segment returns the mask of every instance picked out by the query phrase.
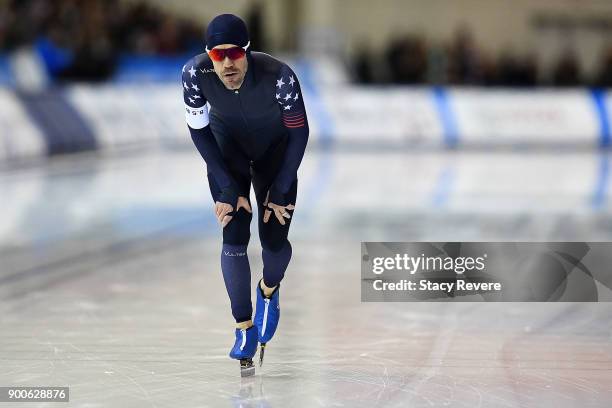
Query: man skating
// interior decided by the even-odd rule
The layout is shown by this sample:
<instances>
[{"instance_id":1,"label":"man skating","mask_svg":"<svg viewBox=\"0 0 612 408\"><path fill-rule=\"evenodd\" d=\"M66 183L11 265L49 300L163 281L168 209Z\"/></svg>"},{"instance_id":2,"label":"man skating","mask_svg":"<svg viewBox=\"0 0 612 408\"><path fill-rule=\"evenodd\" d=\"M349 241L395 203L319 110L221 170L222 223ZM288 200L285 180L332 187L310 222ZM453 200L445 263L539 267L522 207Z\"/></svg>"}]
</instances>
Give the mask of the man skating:
<instances>
[{"instance_id":1,"label":"man skating","mask_svg":"<svg viewBox=\"0 0 612 408\"><path fill-rule=\"evenodd\" d=\"M234 346L230 352L230 357L240 360L242 376L251 375L255 372L252 359L260 342L260 364L265 345L274 335L280 315L279 294L280 283L291 258L292 248L287 238L297 196L297 170L303 157L308 138L308 123L299 83L296 75L287 65L267 54L251 51L247 29L243 21L235 15L223 14L211 20L206 32L206 52L191 59L183 68L182 78L187 122L193 142L207 164L209 186L215 205L215 214L223 228L223 245L221 255L221 267L236 325ZM264 268L263 277L256 287L257 299L255 318L253 323L250 289L250 269L247 253L252 215L249 191L252 183L255 192L258 210L258 222Z\"/></svg>"}]
</instances>

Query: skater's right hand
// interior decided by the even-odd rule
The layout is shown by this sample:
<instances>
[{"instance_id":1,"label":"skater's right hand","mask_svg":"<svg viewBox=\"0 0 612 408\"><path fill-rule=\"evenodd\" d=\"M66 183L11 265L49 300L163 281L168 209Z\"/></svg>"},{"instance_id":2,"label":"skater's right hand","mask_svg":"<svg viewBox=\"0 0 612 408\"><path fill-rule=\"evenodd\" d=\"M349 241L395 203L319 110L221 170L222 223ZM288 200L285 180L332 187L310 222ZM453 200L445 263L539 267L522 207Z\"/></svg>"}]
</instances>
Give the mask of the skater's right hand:
<instances>
[{"instance_id":1,"label":"skater's right hand","mask_svg":"<svg viewBox=\"0 0 612 408\"><path fill-rule=\"evenodd\" d=\"M233 206L229 204L221 202L215 202L215 213L217 218L219 222L223 228L232 220L233 216L227 215L233 211ZM239 196L237 202L237 211L241 208L243 208L250 213L252 213L252 210L246 197Z\"/></svg>"}]
</instances>

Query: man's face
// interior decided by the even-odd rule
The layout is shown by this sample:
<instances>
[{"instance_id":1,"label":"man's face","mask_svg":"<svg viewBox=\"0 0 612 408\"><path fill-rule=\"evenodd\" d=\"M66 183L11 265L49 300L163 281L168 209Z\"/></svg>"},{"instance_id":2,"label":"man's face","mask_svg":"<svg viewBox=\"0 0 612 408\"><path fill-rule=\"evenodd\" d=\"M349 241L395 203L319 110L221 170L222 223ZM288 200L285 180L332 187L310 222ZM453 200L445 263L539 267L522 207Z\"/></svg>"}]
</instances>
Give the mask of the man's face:
<instances>
[{"instance_id":1,"label":"man's face","mask_svg":"<svg viewBox=\"0 0 612 408\"><path fill-rule=\"evenodd\" d=\"M227 89L237 89L241 86L248 68L248 61L246 56L233 60L226 56L223 61L216 61L211 58L216 73ZM220 44L212 49L225 49L235 47L237 45L229 44Z\"/></svg>"}]
</instances>

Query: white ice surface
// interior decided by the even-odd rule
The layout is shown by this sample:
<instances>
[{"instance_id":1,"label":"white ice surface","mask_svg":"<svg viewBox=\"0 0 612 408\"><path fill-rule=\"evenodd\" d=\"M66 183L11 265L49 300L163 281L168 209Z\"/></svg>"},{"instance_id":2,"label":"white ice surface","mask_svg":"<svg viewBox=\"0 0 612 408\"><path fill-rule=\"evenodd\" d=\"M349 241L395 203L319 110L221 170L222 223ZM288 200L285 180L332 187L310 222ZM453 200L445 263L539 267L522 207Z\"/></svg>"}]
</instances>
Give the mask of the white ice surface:
<instances>
[{"instance_id":1,"label":"white ice surface","mask_svg":"<svg viewBox=\"0 0 612 408\"><path fill-rule=\"evenodd\" d=\"M570 407L608 407L612 405L612 304L360 303L359 241L477 240L610 240L612 234L607 157L588 153L529 153L429 152L308 154L300 172L300 188L291 237L295 253L281 290L282 319L276 336L267 349L265 364L252 379L240 380L237 363L226 357L232 342L232 320L219 266L219 228L215 223L201 160L194 151L146 154L141 157L106 159L83 156L48 165L0 173L0 385L70 386L71 407ZM261 262L255 222L249 252L254 282L261 274Z\"/></svg>"}]
</instances>

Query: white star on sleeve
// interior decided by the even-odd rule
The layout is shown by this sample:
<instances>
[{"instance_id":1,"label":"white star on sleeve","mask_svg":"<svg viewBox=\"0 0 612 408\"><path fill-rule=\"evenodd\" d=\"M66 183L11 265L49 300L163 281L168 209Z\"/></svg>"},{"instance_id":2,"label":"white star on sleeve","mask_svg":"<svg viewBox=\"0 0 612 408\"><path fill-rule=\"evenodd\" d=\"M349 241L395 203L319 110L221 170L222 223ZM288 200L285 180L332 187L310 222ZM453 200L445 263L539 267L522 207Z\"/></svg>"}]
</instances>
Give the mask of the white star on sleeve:
<instances>
[{"instance_id":1,"label":"white star on sleeve","mask_svg":"<svg viewBox=\"0 0 612 408\"><path fill-rule=\"evenodd\" d=\"M291 95L291 93L287 93L284 99L287 101L288 100L292 98Z\"/></svg>"},{"instance_id":2,"label":"white star on sleeve","mask_svg":"<svg viewBox=\"0 0 612 408\"><path fill-rule=\"evenodd\" d=\"M186 83L186 82L183 81L183 83L185 90L189 90L189 88Z\"/></svg>"},{"instance_id":3,"label":"white star on sleeve","mask_svg":"<svg viewBox=\"0 0 612 408\"><path fill-rule=\"evenodd\" d=\"M190 97L191 98L188 98L190 102L190 103L194 104L195 102L195 100L194 99Z\"/></svg>"},{"instance_id":4,"label":"white star on sleeve","mask_svg":"<svg viewBox=\"0 0 612 408\"><path fill-rule=\"evenodd\" d=\"M193 66L187 71L190 73L191 77L194 77L196 75L196 71Z\"/></svg>"},{"instance_id":5,"label":"white star on sleeve","mask_svg":"<svg viewBox=\"0 0 612 408\"><path fill-rule=\"evenodd\" d=\"M193 89L197 92L199 92L200 89L199 88L196 84L192 84L192 89Z\"/></svg>"},{"instance_id":6,"label":"white star on sleeve","mask_svg":"<svg viewBox=\"0 0 612 408\"><path fill-rule=\"evenodd\" d=\"M281 98L279 93L276 94L276 99L280 99Z\"/></svg>"},{"instance_id":7,"label":"white star on sleeve","mask_svg":"<svg viewBox=\"0 0 612 408\"><path fill-rule=\"evenodd\" d=\"M277 80L276 86L279 88L281 88L285 83L284 84L283 79L281 76L281 79Z\"/></svg>"},{"instance_id":8,"label":"white star on sleeve","mask_svg":"<svg viewBox=\"0 0 612 408\"><path fill-rule=\"evenodd\" d=\"M285 107L284 105L284 110L290 110L291 109L291 105L286 105Z\"/></svg>"},{"instance_id":9,"label":"white star on sleeve","mask_svg":"<svg viewBox=\"0 0 612 408\"><path fill-rule=\"evenodd\" d=\"M297 101L298 100L299 92L296 92L296 94L294 98L292 99L295 101Z\"/></svg>"},{"instance_id":10,"label":"white star on sleeve","mask_svg":"<svg viewBox=\"0 0 612 408\"><path fill-rule=\"evenodd\" d=\"M194 95L193 98L195 99L199 99L202 97L198 95Z\"/></svg>"},{"instance_id":11,"label":"white star on sleeve","mask_svg":"<svg viewBox=\"0 0 612 408\"><path fill-rule=\"evenodd\" d=\"M295 80L293 76L290 76L290 80L289 83L292 87L296 81Z\"/></svg>"}]
</instances>

